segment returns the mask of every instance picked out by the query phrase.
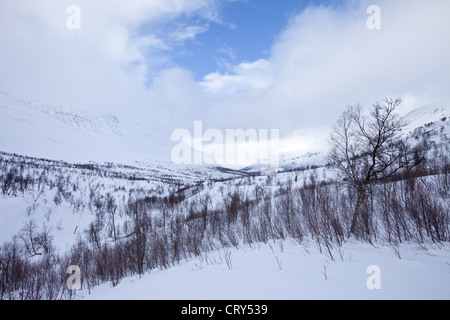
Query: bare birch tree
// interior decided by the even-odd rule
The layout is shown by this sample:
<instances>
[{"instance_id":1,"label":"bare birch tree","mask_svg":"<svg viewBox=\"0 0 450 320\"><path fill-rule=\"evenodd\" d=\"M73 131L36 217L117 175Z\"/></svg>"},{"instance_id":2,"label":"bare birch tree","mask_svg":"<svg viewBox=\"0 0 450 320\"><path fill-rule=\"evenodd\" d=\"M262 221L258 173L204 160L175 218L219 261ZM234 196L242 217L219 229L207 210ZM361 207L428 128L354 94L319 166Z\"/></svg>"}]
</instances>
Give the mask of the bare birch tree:
<instances>
[{"instance_id":1,"label":"bare birch tree","mask_svg":"<svg viewBox=\"0 0 450 320\"><path fill-rule=\"evenodd\" d=\"M357 192L357 199L351 224L350 233L354 235L362 205L367 198L369 186L373 183L389 179L402 169L414 167L414 157L408 146L407 142L399 135L405 125L394 111L401 103L400 99L385 98L382 104L375 103L367 116L363 115L360 105L348 107L336 123L330 136L331 149L329 155L329 161L338 169L344 180Z\"/></svg>"}]
</instances>

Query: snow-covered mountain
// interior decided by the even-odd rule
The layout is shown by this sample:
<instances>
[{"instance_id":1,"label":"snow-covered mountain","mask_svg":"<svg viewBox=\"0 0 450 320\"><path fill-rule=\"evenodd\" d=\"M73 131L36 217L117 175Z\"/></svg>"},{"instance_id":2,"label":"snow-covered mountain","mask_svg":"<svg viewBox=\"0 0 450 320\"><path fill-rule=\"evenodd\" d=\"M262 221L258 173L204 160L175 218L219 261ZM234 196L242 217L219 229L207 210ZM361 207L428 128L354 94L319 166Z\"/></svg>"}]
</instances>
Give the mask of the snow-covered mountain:
<instances>
[{"instance_id":1,"label":"snow-covered mountain","mask_svg":"<svg viewBox=\"0 0 450 320\"><path fill-rule=\"evenodd\" d=\"M96 112L89 112L84 110L51 105L47 103L35 100L24 100L0 91L0 135L6 138L0 139L0 151L50 159L87 163L88 161L121 163L134 165L138 162L151 162L155 160L169 160L172 145L169 133L152 129L152 123L140 123L133 119L108 113ZM255 163L239 170L244 173L257 174L270 174L325 166L327 162L325 153L313 151L301 154L294 152L287 152L276 155L277 159L260 159ZM407 125L404 131L404 135L410 135L421 128L428 128L427 131L440 132L450 135L450 109L448 104L442 103L436 103L431 105L420 107L410 112L401 118ZM267 163L276 163L276 168L268 167Z\"/></svg>"},{"instance_id":2,"label":"snow-covered mountain","mask_svg":"<svg viewBox=\"0 0 450 320\"><path fill-rule=\"evenodd\" d=\"M241 171L252 174L271 174L285 172L302 170L320 167L327 165L326 156L323 152L309 152L304 154L300 154L292 152L287 152L278 154L276 160L274 157L266 159L261 160L252 165L245 167ZM277 164L277 166L271 166L266 164Z\"/></svg>"},{"instance_id":3,"label":"snow-covered mountain","mask_svg":"<svg viewBox=\"0 0 450 320\"><path fill-rule=\"evenodd\" d=\"M139 122L112 114L97 112L89 112L84 110L51 105L37 100L24 100L0 91L0 135L5 138L0 140L0 151L16 153L25 155L76 162L86 162L91 161L132 163L137 160L147 160L162 159L161 154L169 152L165 144L170 141L170 136L166 136L161 132L152 129L151 124Z\"/></svg>"},{"instance_id":4,"label":"snow-covered mountain","mask_svg":"<svg viewBox=\"0 0 450 320\"><path fill-rule=\"evenodd\" d=\"M417 108L408 113L401 119L406 123L405 132L409 132L413 131L417 128L425 126L429 127L436 124L445 128L443 130L447 131L449 126L450 116L450 108L448 103L437 103Z\"/></svg>"}]
</instances>

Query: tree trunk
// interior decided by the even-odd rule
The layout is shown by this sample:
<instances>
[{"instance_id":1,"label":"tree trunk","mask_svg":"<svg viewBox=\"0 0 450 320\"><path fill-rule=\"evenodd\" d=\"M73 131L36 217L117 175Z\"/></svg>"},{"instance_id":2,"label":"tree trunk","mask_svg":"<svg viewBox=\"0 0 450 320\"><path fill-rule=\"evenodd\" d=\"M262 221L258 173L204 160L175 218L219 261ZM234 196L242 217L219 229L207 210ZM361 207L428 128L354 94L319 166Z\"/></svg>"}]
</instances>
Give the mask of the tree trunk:
<instances>
[{"instance_id":1,"label":"tree trunk","mask_svg":"<svg viewBox=\"0 0 450 320\"><path fill-rule=\"evenodd\" d=\"M115 215L116 214L112 213L112 218L113 230L114 242L117 242L116 230L115 221Z\"/></svg>"},{"instance_id":2,"label":"tree trunk","mask_svg":"<svg viewBox=\"0 0 450 320\"><path fill-rule=\"evenodd\" d=\"M365 189L358 191L358 198L357 202L353 216L352 221L350 232L350 234L354 234L356 229L357 221L360 211L362 205L366 197L366 193Z\"/></svg>"}]
</instances>

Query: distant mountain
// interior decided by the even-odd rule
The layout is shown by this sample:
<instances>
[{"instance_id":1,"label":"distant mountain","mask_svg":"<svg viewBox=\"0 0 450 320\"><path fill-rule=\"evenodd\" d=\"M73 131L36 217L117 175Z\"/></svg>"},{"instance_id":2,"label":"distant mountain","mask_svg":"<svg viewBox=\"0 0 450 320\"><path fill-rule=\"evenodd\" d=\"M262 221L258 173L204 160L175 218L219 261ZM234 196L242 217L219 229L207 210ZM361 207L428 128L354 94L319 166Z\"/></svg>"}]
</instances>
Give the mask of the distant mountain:
<instances>
[{"instance_id":1,"label":"distant mountain","mask_svg":"<svg viewBox=\"0 0 450 320\"><path fill-rule=\"evenodd\" d=\"M0 140L0 150L38 157L70 161L84 162L91 161L109 161L127 163L139 160L159 159L163 149L168 154L164 146L171 139L151 129L151 124L144 124L128 119L120 118L116 115L96 112L89 112L78 109L70 109L47 104L39 101L24 100L0 91L0 135L5 138Z\"/></svg>"},{"instance_id":2,"label":"distant mountain","mask_svg":"<svg viewBox=\"0 0 450 320\"><path fill-rule=\"evenodd\" d=\"M413 131L417 128L427 125L435 124L440 123L448 123L450 120L450 109L449 104L436 103L429 105L425 106L414 109L403 117L402 120L407 124L404 131L407 133Z\"/></svg>"},{"instance_id":3,"label":"distant mountain","mask_svg":"<svg viewBox=\"0 0 450 320\"><path fill-rule=\"evenodd\" d=\"M270 159L263 159L259 161L252 165L246 167L240 170L247 173L256 174L268 175L280 172L285 172L297 170L301 170L308 169L316 167L322 167L326 165L326 155L320 152L312 152L301 154L291 152L287 153L283 153L278 155L277 161L274 160L276 156L275 156ZM278 163L278 166L272 166L266 164L273 164Z\"/></svg>"}]
</instances>

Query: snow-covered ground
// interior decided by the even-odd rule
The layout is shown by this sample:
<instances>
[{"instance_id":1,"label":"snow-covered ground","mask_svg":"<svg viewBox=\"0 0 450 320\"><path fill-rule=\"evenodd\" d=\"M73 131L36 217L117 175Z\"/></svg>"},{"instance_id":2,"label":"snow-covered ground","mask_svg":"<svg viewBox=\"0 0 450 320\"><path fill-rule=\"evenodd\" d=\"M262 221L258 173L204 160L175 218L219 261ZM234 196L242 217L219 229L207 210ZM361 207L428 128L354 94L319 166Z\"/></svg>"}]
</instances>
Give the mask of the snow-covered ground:
<instances>
[{"instance_id":1,"label":"snow-covered ground","mask_svg":"<svg viewBox=\"0 0 450 320\"><path fill-rule=\"evenodd\" d=\"M188 261L167 270L155 270L139 278L131 277L122 280L120 284L113 288L111 284L104 284L93 289L90 295L85 291L78 292L78 299L107 300L308 300L312 299L363 300L374 299L407 300L450 300L450 245L428 245L421 247L415 244L402 244L399 249L386 246L376 247L366 244L348 242L341 248L332 250L333 260L328 254L320 253L318 248L314 243L300 245L291 241L278 241L239 248L205 254L201 258Z\"/></svg>"}]
</instances>

